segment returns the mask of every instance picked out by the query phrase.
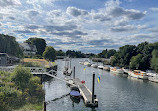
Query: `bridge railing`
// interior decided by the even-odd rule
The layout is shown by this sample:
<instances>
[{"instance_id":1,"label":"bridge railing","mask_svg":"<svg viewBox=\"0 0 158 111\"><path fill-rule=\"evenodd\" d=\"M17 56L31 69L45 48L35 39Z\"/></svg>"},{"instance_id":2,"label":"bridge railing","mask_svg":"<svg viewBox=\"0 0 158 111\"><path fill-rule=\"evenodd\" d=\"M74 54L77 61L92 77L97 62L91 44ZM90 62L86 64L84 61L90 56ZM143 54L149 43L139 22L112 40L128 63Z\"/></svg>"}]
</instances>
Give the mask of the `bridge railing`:
<instances>
[{"instance_id":1,"label":"bridge railing","mask_svg":"<svg viewBox=\"0 0 158 111\"><path fill-rule=\"evenodd\" d=\"M33 72L36 73L45 73L46 71L46 69L45 68L35 67L26 67L24 68L28 68L32 74ZM15 68L16 67L0 67L0 71L11 72L13 72Z\"/></svg>"}]
</instances>

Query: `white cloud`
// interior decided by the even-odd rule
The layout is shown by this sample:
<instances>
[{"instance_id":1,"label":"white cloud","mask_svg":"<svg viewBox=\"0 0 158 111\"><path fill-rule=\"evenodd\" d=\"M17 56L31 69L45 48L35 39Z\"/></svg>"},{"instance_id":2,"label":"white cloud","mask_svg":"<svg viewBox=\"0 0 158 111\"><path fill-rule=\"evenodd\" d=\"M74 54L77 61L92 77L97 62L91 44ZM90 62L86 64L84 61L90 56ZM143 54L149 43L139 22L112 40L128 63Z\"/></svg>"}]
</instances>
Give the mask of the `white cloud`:
<instances>
[{"instance_id":1,"label":"white cloud","mask_svg":"<svg viewBox=\"0 0 158 111\"><path fill-rule=\"evenodd\" d=\"M18 0L0 0L0 6L3 7L12 6L21 5L21 2Z\"/></svg>"},{"instance_id":2,"label":"white cloud","mask_svg":"<svg viewBox=\"0 0 158 111\"><path fill-rule=\"evenodd\" d=\"M158 11L158 8L154 7L149 9L153 11Z\"/></svg>"},{"instance_id":3,"label":"white cloud","mask_svg":"<svg viewBox=\"0 0 158 111\"><path fill-rule=\"evenodd\" d=\"M66 11L66 13L75 17L88 15L88 12L84 10L73 7L68 7Z\"/></svg>"}]
</instances>

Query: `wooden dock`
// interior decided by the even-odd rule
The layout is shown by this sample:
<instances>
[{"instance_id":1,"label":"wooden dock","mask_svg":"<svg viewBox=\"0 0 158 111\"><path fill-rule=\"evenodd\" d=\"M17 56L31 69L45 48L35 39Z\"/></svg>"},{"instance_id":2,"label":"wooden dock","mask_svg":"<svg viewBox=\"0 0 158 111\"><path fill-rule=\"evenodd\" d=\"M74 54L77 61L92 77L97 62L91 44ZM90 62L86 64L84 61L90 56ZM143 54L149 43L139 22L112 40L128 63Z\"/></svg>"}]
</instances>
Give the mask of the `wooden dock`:
<instances>
[{"instance_id":1,"label":"wooden dock","mask_svg":"<svg viewBox=\"0 0 158 111\"><path fill-rule=\"evenodd\" d=\"M80 89L80 94L81 94L84 100L85 105L91 107L98 107L98 100L95 95L94 99L94 103L92 100L92 92L83 84L82 84L80 79L79 78L75 78L77 79L74 79L74 82L77 87L78 85L79 91Z\"/></svg>"}]
</instances>

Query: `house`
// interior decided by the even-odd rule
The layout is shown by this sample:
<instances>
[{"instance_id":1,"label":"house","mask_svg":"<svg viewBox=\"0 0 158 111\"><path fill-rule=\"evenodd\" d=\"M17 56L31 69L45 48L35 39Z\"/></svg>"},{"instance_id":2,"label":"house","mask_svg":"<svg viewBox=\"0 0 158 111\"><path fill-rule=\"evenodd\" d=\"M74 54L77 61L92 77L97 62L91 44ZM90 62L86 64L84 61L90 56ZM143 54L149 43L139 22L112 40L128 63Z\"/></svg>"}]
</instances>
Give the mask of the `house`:
<instances>
[{"instance_id":1,"label":"house","mask_svg":"<svg viewBox=\"0 0 158 111\"><path fill-rule=\"evenodd\" d=\"M20 46L23 51L24 55L29 56L35 55L37 51L36 47L37 46L26 43L20 43Z\"/></svg>"}]
</instances>

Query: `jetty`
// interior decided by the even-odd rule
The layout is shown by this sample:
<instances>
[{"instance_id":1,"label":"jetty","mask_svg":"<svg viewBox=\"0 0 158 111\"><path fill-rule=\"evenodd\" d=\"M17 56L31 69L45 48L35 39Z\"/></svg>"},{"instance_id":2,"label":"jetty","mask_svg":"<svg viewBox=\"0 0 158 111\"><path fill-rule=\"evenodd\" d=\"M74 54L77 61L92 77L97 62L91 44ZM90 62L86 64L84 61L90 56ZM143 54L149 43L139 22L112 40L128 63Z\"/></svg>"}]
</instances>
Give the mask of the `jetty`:
<instances>
[{"instance_id":1,"label":"jetty","mask_svg":"<svg viewBox=\"0 0 158 111\"><path fill-rule=\"evenodd\" d=\"M89 107L98 107L98 99L96 98L96 94L95 96L93 92L93 95L92 92L84 85L86 84L82 84L80 79L79 78L75 78L77 79L74 79L74 83L77 87L78 85L78 87L80 91L80 93L84 100L85 105Z\"/></svg>"}]
</instances>

